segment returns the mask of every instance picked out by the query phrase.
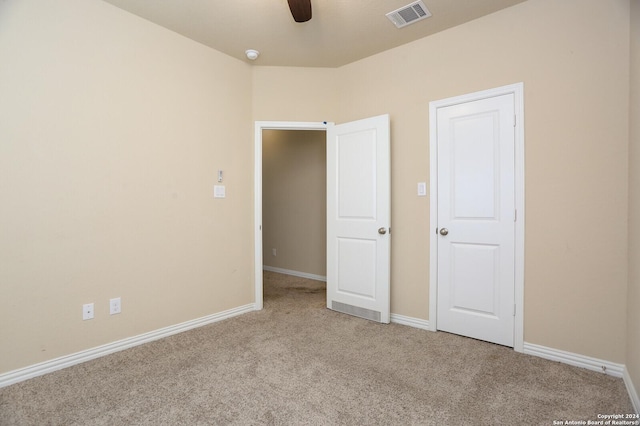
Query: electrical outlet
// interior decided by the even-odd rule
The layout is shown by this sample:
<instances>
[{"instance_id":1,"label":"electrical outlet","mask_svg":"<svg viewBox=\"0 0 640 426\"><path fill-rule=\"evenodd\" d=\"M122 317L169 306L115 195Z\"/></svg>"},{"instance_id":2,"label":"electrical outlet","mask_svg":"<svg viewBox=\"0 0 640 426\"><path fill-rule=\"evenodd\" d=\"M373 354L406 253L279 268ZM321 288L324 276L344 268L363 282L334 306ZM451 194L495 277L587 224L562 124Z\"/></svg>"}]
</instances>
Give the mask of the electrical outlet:
<instances>
[{"instance_id":1,"label":"electrical outlet","mask_svg":"<svg viewBox=\"0 0 640 426\"><path fill-rule=\"evenodd\" d=\"M272 248L272 254L273 256L277 256L277 250L276 248Z\"/></svg>"},{"instance_id":2,"label":"electrical outlet","mask_svg":"<svg viewBox=\"0 0 640 426\"><path fill-rule=\"evenodd\" d=\"M95 318L94 317L94 303L89 303L87 304L83 304L83 320L87 320Z\"/></svg>"},{"instance_id":3,"label":"electrical outlet","mask_svg":"<svg viewBox=\"0 0 640 426\"><path fill-rule=\"evenodd\" d=\"M110 315L118 314L121 313L121 299L119 296L118 298L114 298L110 299Z\"/></svg>"}]
</instances>

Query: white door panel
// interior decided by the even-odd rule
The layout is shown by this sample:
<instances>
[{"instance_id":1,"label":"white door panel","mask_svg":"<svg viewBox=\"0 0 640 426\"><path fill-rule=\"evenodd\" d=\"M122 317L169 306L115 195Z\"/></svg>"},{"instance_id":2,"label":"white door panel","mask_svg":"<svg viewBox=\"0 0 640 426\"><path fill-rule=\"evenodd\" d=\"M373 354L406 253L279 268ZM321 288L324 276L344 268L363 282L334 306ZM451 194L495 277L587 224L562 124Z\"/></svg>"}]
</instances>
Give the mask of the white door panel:
<instances>
[{"instance_id":1,"label":"white door panel","mask_svg":"<svg viewBox=\"0 0 640 426\"><path fill-rule=\"evenodd\" d=\"M500 290L496 285L499 272L499 246L493 245L459 244L451 243L451 251L452 271L450 284L451 288L449 306L453 309L473 315L478 315L496 318L500 316L500 306L499 302ZM474 286L467 286L467 282L474 282Z\"/></svg>"},{"instance_id":2,"label":"white door panel","mask_svg":"<svg viewBox=\"0 0 640 426\"><path fill-rule=\"evenodd\" d=\"M337 165L338 197L338 217L344 219L350 218L376 220L376 147L377 143L375 130L367 129L363 131L339 136L339 142L336 146Z\"/></svg>"},{"instance_id":3,"label":"white door panel","mask_svg":"<svg viewBox=\"0 0 640 426\"><path fill-rule=\"evenodd\" d=\"M447 235L438 234L438 278L437 323L438 329L510 346L514 346L515 208L515 167L514 98L511 93L485 99L439 108L437 112L438 189L438 229L448 231Z\"/></svg>"},{"instance_id":4,"label":"white door panel","mask_svg":"<svg viewBox=\"0 0 640 426\"><path fill-rule=\"evenodd\" d=\"M388 231L390 224L390 156L389 115L385 115L333 126L327 128L327 308L385 323L390 321L390 236Z\"/></svg>"},{"instance_id":5,"label":"white door panel","mask_svg":"<svg viewBox=\"0 0 640 426\"><path fill-rule=\"evenodd\" d=\"M498 141L494 137L494 126L496 111L483 114L478 114L457 118L450 118L451 132L455 133L449 136L453 142L452 155L455 160L452 172L453 196L452 205L454 218L494 219L497 212L495 203L498 198L495 193L496 189L495 163L497 151L495 145ZM468 194L478 194L483 196L468 196Z\"/></svg>"},{"instance_id":6,"label":"white door panel","mask_svg":"<svg viewBox=\"0 0 640 426\"><path fill-rule=\"evenodd\" d=\"M348 238L338 238L337 243L337 249L338 269L336 284L337 282L337 293L344 296L350 296L375 301L376 297L376 287L370 283L375 283L376 279L376 260L377 242L374 240L367 240ZM362 265L358 268L353 268L352 265Z\"/></svg>"}]
</instances>

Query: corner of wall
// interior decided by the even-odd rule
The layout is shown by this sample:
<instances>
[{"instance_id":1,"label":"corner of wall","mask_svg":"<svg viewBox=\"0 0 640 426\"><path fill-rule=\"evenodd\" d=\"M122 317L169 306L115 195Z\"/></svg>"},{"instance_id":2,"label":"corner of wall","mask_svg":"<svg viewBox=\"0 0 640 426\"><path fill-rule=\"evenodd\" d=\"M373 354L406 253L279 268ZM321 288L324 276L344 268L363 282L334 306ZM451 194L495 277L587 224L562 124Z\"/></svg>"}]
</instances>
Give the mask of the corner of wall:
<instances>
[{"instance_id":1,"label":"corner of wall","mask_svg":"<svg viewBox=\"0 0 640 426\"><path fill-rule=\"evenodd\" d=\"M640 309L637 309L640 305L640 124L636 118L640 116L640 2L631 0L630 5L630 54L629 139L629 209L628 213L629 223L629 244L628 248L629 256L628 262L629 268L628 274L626 356L627 366L625 381L632 397L636 411L640 411L640 403L638 399L640 380Z\"/></svg>"}]
</instances>

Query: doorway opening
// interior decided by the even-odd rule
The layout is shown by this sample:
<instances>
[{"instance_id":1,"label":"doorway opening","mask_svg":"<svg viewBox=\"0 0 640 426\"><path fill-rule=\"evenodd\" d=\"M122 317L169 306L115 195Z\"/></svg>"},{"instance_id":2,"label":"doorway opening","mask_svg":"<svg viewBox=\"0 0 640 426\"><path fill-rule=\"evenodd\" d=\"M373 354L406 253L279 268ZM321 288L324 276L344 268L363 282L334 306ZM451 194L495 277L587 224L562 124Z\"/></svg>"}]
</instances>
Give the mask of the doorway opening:
<instances>
[{"instance_id":1,"label":"doorway opening","mask_svg":"<svg viewBox=\"0 0 640 426\"><path fill-rule=\"evenodd\" d=\"M390 136L389 114L385 114L336 125L332 123L268 122L256 122L254 167L255 213L255 310L263 309L264 222L263 213L263 130L320 130L326 133L326 254L327 308L344 313L386 323L390 321Z\"/></svg>"},{"instance_id":2,"label":"doorway opening","mask_svg":"<svg viewBox=\"0 0 640 426\"><path fill-rule=\"evenodd\" d=\"M268 129L263 131L263 183L262 187L263 199L262 211L263 225L263 270L270 271L322 281L326 280L326 132L307 130L278 130Z\"/></svg>"},{"instance_id":3,"label":"doorway opening","mask_svg":"<svg viewBox=\"0 0 640 426\"><path fill-rule=\"evenodd\" d=\"M263 270L268 270L322 280L326 274L326 128L333 123L319 122L255 122L254 173L255 249L255 310L263 309ZM321 147L322 153L321 158L311 158ZM309 173L306 178L300 178L299 173ZM317 178L321 173L319 169L325 171L318 183ZM324 189L318 198L320 185ZM262 204L267 199L271 205ZM300 250L300 242L306 246ZM325 142L320 145L320 138Z\"/></svg>"}]
</instances>

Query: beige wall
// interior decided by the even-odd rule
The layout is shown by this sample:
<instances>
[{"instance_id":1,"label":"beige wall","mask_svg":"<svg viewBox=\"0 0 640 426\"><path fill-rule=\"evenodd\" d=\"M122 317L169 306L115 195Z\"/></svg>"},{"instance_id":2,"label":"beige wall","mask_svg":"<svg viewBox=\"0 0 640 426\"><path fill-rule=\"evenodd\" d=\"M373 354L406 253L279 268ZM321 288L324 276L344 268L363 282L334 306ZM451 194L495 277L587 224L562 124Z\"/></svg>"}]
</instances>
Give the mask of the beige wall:
<instances>
[{"instance_id":1,"label":"beige wall","mask_svg":"<svg viewBox=\"0 0 640 426\"><path fill-rule=\"evenodd\" d=\"M338 92L338 69L326 68L267 67L254 67L253 72L253 114L255 120L274 121L310 121L314 122L329 121L336 121L338 106L341 98Z\"/></svg>"},{"instance_id":2,"label":"beige wall","mask_svg":"<svg viewBox=\"0 0 640 426\"><path fill-rule=\"evenodd\" d=\"M307 131L263 130L263 265L322 276L326 276L326 131ZM277 249L277 255L273 256L272 249Z\"/></svg>"},{"instance_id":3,"label":"beige wall","mask_svg":"<svg viewBox=\"0 0 640 426\"><path fill-rule=\"evenodd\" d=\"M640 118L640 1L631 1L631 92L630 115L630 153L629 157L630 173L630 182L629 189L630 199L629 216L630 220L629 245L629 285L627 301L628 310L627 331L627 367L636 389L636 393L640 396Z\"/></svg>"},{"instance_id":4,"label":"beige wall","mask_svg":"<svg viewBox=\"0 0 640 426\"><path fill-rule=\"evenodd\" d=\"M99 1L77 0L0 0L0 201L0 373L253 302L252 164L251 67ZM217 169L224 169L227 199L212 199ZM122 297L122 314L108 316L109 297ZM95 302L95 320L81 321L82 303Z\"/></svg>"},{"instance_id":5,"label":"beige wall","mask_svg":"<svg viewBox=\"0 0 640 426\"><path fill-rule=\"evenodd\" d=\"M602 2L595 0L531 0L497 13L340 68L335 79L339 92L338 107L328 120L340 122L386 113L391 114L392 142L392 313L428 319L429 199L416 197L416 183L429 178L428 106L430 101L522 81L525 85L526 145L526 220L525 341L620 363L625 361L627 274L627 180L629 69L629 2L625 0ZM307 106L288 102L296 94L297 86L288 92L288 81L303 81L310 71L286 68L283 72L257 70L261 85L277 87L283 101L269 99L269 105L279 112L273 115L260 89L254 92L254 113L257 119L299 117L316 121L325 119L312 101ZM328 95L320 95L317 102L324 104Z\"/></svg>"}]
</instances>

